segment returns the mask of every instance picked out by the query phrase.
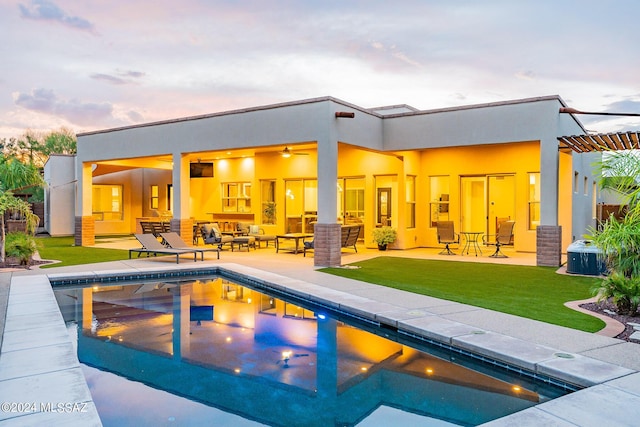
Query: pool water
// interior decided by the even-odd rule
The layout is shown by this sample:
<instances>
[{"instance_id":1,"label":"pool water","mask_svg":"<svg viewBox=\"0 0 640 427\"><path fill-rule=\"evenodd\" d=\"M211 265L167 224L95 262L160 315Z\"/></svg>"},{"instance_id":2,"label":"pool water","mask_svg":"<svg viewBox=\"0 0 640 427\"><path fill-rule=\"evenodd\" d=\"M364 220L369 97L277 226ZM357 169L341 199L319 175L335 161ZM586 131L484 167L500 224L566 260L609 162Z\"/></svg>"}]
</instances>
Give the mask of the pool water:
<instances>
[{"instance_id":1,"label":"pool water","mask_svg":"<svg viewBox=\"0 0 640 427\"><path fill-rule=\"evenodd\" d=\"M297 301L288 301L221 276L156 280L57 288L55 292L65 320L76 327L79 360L85 365L87 380L104 425L122 425L126 419L133 425L247 425L319 426L386 425L387 419L406 425L477 425L527 408L566 393L563 389L485 364L459 354L395 336L392 332Z\"/></svg>"}]
</instances>

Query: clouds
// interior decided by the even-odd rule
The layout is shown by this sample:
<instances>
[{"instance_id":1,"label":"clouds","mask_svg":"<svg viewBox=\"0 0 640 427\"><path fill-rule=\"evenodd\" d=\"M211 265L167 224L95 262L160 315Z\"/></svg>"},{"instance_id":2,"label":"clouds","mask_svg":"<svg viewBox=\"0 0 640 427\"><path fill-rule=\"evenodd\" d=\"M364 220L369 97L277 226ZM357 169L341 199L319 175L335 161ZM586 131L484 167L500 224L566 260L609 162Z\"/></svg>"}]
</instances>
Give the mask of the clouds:
<instances>
[{"instance_id":1,"label":"clouds","mask_svg":"<svg viewBox=\"0 0 640 427\"><path fill-rule=\"evenodd\" d=\"M20 125L43 130L72 125L79 131L175 118L328 95L365 107L407 103L423 110L558 94L576 109L588 111L621 111L640 101L637 73L640 58L633 16L640 14L640 1L618 0L615 7L599 0L542 0L523 2L500 0L442 2L438 0L363 1L311 0L301 2L282 0L182 0L177 8L174 0L130 0L123 6L113 2L80 2L73 0L0 0L0 28L11 36L11 43L0 43L0 55L11 60L0 76L0 138L14 136ZM618 130L634 120L597 122L593 125L600 131ZM589 22L619 22L615 30Z\"/></svg>"},{"instance_id":2,"label":"clouds","mask_svg":"<svg viewBox=\"0 0 640 427\"><path fill-rule=\"evenodd\" d=\"M67 27L83 31L87 31L91 33L95 33L95 27L91 22L83 18L76 16L70 16L55 4L46 0L32 0L28 5L22 4L18 5L22 17L26 19L38 20L54 22L61 24Z\"/></svg>"},{"instance_id":3,"label":"clouds","mask_svg":"<svg viewBox=\"0 0 640 427\"><path fill-rule=\"evenodd\" d=\"M57 97L53 90L39 88L31 91L31 93L18 93L14 94L15 104L21 107L35 112L58 116L67 120L71 123L84 126L103 121L112 117L113 107L110 103L84 103L77 100L62 100Z\"/></svg>"},{"instance_id":4,"label":"clouds","mask_svg":"<svg viewBox=\"0 0 640 427\"><path fill-rule=\"evenodd\" d=\"M90 75L90 78L107 83L115 85L119 85L138 84L137 80L145 76L145 73L137 71L119 71L114 74L94 73Z\"/></svg>"}]
</instances>

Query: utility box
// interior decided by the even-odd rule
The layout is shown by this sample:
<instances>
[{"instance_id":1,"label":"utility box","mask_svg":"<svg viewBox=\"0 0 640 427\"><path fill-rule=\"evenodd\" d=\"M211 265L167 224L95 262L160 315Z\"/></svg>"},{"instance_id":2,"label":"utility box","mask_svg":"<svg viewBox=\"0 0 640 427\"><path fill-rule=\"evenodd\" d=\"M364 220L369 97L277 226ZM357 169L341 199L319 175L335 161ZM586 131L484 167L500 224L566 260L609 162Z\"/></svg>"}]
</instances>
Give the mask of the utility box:
<instances>
[{"instance_id":1,"label":"utility box","mask_svg":"<svg viewBox=\"0 0 640 427\"><path fill-rule=\"evenodd\" d=\"M567 273L597 276L603 274L606 270L606 266L602 255L602 251L598 248L589 240L578 240L567 247Z\"/></svg>"}]
</instances>

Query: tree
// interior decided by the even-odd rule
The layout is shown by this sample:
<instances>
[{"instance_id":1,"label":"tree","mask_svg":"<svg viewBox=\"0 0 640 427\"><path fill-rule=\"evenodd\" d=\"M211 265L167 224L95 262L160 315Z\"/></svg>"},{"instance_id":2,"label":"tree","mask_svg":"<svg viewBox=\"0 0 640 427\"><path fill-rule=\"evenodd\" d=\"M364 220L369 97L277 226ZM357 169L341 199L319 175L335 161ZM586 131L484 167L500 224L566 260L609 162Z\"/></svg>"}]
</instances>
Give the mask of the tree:
<instances>
[{"instance_id":1,"label":"tree","mask_svg":"<svg viewBox=\"0 0 640 427\"><path fill-rule=\"evenodd\" d=\"M19 161L16 157L11 156L9 157L3 157L0 161L0 262L5 262L5 217L8 212L13 212L21 216L26 222L27 232L34 234L39 220L36 215L32 213L30 204L21 199L14 197L14 192L24 190L28 188L43 186L44 181L40 173L39 169L32 164L26 164Z\"/></svg>"},{"instance_id":2,"label":"tree","mask_svg":"<svg viewBox=\"0 0 640 427\"><path fill-rule=\"evenodd\" d=\"M75 134L70 129L64 128L45 134L41 134L31 131L26 131L22 137L5 139L0 140L0 150L6 157L14 157L23 163L36 165L38 167L43 167L51 154L65 154L74 155L76 151L77 142Z\"/></svg>"}]
</instances>

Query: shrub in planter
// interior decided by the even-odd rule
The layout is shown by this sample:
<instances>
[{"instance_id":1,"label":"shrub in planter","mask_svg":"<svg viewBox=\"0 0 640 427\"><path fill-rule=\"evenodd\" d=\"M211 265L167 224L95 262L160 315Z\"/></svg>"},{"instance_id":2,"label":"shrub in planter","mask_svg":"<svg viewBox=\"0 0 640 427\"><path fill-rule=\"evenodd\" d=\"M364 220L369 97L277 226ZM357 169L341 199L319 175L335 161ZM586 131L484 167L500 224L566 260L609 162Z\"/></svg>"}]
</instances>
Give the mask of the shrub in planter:
<instances>
[{"instance_id":1,"label":"shrub in planter","mask_svg":"<svg viewBox=\"0 0 640 427\"><path fill-rule=\"evenodd\" d=\"M7 257L14 257L20 260L21 265L30 265L31 257L39 250L39 242L30 234L19 232L12 232L7 234L6 235L5 249Z\"/></svg>"},{"instance_id":2,"label":"shrub in planter","mask_svg":"<svg viewBox=\"0 0 640 427\"><path fill-rule=\"evenodd\" d=\"M618 314L634 316L637 314L638 307L640 304L640 279L633 277L627 277L619 272L614 272L603 280L600 284L596 286L592 289L592 293L598 296L598 301L607 300L610 298L616 307Z\"/></svg>"},{"instance_id":3,"label":"shrub in planter","mask_svg":"<svg viewBox=\"0 0 640 427\"><path fill-rule=\"evenodd\" d=\"M380 249L386 248L386 245L393 243L397 238L397 233L395 229L389 226L382 226L384 227L374 228L372 232L374 242L377 243Z\"/></svg>"}]
</instances>

